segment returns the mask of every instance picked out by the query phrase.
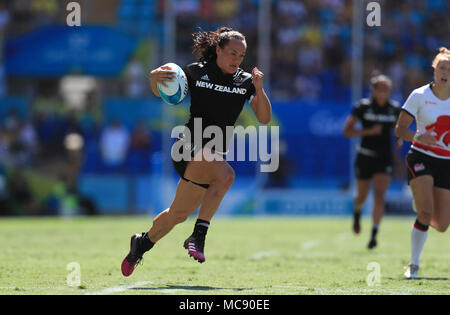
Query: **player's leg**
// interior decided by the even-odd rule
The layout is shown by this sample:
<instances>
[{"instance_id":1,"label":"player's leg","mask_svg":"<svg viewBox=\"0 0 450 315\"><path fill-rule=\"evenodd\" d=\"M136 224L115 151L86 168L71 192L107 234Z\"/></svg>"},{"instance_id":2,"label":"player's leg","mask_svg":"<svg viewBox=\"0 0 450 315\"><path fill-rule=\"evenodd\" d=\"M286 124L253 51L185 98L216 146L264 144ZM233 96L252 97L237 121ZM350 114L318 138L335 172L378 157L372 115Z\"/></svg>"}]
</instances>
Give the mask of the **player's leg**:
<instances>
[{"instance_id":1,"label":"player's leg","mask_svg":"<svg viewBox=\"0 0 450 315\"><path fill-rule=\"evenodd\" d=\"M434 187L434 212L431 221L430 225L438 231L441 232L445 232L450 224L450 190L437 187Z\"/></svg>"},{"instance_id":2,"label":"player's leg","mask_svg":"<svg viewBox=\"0 0 450 315\"><path fill-rule=\"evenodd\" d=\"M212 159L214 154L205 148L203 154L207 159L200 161L192 161L186 170L185 177L191 180L202 183L208 183L209 187L204 195L199 214L198 219L195 224L193 234L185 241L184 246L189 252L189 254L201 263L205 261L204 252L204 247L206 235L212 218L218 209L220 204L226 193L230 188L234 181L235 175L234 171L228 163L219 157Z\"/></svg>"},{"instance_id":3,"label":"player's leg","mask_svg":"<svg viewBox=\"0 0 450 315\"><path fill-rule=\"evenodd\" d=\"M371 238L368 245L369 249L375 248L377 244L376 237L378 232L379 226L384 215L385 207L385 195L388 188L390 184L392 178L390 174L380 173L376 173L373 178L374 192L374 206L372 216L373 220L373 224Z\"/></svg>"},{"instance_id":4,"label":"player's leg","mask_svg":"<svg viewBox=\"0 0 450 315\"><path fill-rule=\"evenodd\" d=\"M173 227L178 224L185 221L189 215L195 211L200 205L206 190L203 188L190 182L180 179L177 189L175 197L170 207L162 212L154 219L153 224L149 231L132 236L130 244L130 251L122 263L121 269L124 276L130 276L133 272L136 266L142 258L143 254L153 248L154 244L171 231Z\"/></svg>"},{"instance_id":5,"label":"player's leg","mask_svg":"<svg viewBox=\"0 0 450 315\"><path fill-rule=\"evenodd\" d=\"M420 256L425 244L428 234L428 228L433 217L434 207L434 178L430 175L424 175L413 179L410 181L410 185L417 209L417 218L413 226L411 233L411 259L407 270L405 273L406 278L417 278L417 272L418 272Z\"/></svg>"},{"instance_id":6,"label":"player's leg","mask_svg":"<svg viewBox=\"0 0 450 315\"><path fill-rule=\"evenodd\" d=\"M359 234L361 229L360 219L363 206L368 196L370 190L371 184L371 180L369 179L357 179L357 191L356 195L354 199L353 212L353 230L355 234Z\"/></svg>"},{"instance_id":7,"label":"player's leg","mask_svg":"<svg viewBox=\"0 0 450 315\"><path fill-rule=\"evenodd\" d=\"M354 199L353 210L353 231L355 234L359 234L361 229L360 219L363 206L368 196L370 189L371 185L371 181L374 173L374 160L370 157L361 154L357 154L355 161L355 174L357 181L357 191L356 195Z\"/></svg>"},{"instance_id":8,"label":"player's leg","mask_svg":"<svg viewBox=\"0 0 450 315\"><path fill-rule=\"evenodd\" d=\"M200 205L207 190L191 182L180 179L174 200L169 208L162 212L154 219L153 224L148 233L149 238L154 244L171 231L174 226L185 221L191 213L192 215Z\"/></svg>"}]
</instances>

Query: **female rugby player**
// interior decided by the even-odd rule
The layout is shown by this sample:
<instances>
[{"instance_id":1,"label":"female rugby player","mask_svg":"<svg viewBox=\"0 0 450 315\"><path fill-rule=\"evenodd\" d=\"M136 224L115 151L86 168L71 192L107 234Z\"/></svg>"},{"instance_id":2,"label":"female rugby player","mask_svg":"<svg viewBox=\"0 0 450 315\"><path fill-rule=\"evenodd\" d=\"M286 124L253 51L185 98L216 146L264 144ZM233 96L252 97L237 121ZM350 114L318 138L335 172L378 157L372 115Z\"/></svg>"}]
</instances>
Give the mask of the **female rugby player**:
<instances>
[{"instance_id":1,"label":"female rugby player","mask_svg":"<svg viewBox=\"0 0 450 315\"><path fill-rule=\"evenodd\" d=\"M361 210L367 198L372 182L374 187L374 207L372 215L373 219L373 225L371 237L368 246L369 250L377 246L377 242L376 238L380 223L384 213L385 204L384 197L391 181L393 160L391 145L392 133L400 111L398 103L390 99L392 84L391 80L387 77L383 75L377 75L371 79L372 93L371 99L363 99L358 102L350 115L347 119L343 132L346 137L362 137L355 163L355 173L357 180L357 193L354 199L354 215L353 230L357 235L360 231L360 216ZM360 121L363 129L360 130L355 128L358 121ZM397 146L402 146L401 140L397 140Z\"/></svg>"},{"instance_id":2,"label":"female rugby player","mask_svg":"<svg viewBox=\"0 0 450 315\"><path fill-rule=\"evenodd\" d=\"M412 145L407 157L408 182L411 188L417 212L417 217L411 232L411 259L405 273L405 278L418 278L420 256L428 235L428 229L430 225L439 232L445 232L450 224L450 50L441 47L439 54L435 58L432 64L434 71L434 79L432 83L414 90L409 97L403 107L395 131L397 136L407 141L411 141ZM409 127L415 119L417 126L417 132L410 131Z\"/></svg>"},{"instance_id":3,"label":"female rugby player","mask_svg":"<svg viewBox=\"0 0 450 315\"><path fill-rule=\"evenodd\" d=\"M131 275L145 252L149 250L178 224L183 222L200 206L199 214L192 235L183 243L189 255L201 263L205 262L204 247L206 234L212 218L216 212L224 196L234 182L235 174L233 169L224 159L230 139L223 138L223 147L207 146L211 139L202 139L202 144L195 143L197 129L194 122L201 119L201 133L209 126L217 126L225 136L227 126L233 126L242 110L246 100L250 102L252 109L260 123L267 124L271 121L271 105L263 87L264 74L255 67L250 75L239 68L244 58L247 47L245 37L240 33L229 28L223 27L214 32L198 32L193 34L194 49L199 61L184 67L191 95L190 118L185 127L185 133L181 134L176 144L182 153L188 150L189 160L176 161L172 149L172 158L175 169L181 178L178 184L176 194L170 207L162 212L155 218L149 231L131 237L130 252L122 262L122 272L125 277ZM157 83L164 84L173 78L174 73L170 68L160 67L151 72L150 76L152 91L156 96L160 96L157 87Z\"/></svg>"}]
</instances>

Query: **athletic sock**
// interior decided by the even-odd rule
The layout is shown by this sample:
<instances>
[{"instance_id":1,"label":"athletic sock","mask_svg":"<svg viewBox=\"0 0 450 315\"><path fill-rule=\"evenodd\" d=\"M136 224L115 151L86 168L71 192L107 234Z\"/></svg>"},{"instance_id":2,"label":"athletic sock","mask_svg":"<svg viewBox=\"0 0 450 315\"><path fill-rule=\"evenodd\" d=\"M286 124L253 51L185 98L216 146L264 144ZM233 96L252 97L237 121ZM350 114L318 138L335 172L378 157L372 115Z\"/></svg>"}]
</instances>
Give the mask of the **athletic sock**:
<instances>
[{"instance_id":1,"label":"athletic sock","mask_svg":"<svg viewBox=\"0 0 450 315\"><path fill-rule=\"evenodd\" d=\"M372 230L372 239L375 239L377 235L379 228L379 226L375 224L374 223Z\"/></svg>"},{"instance_id":2,"label":"athletic sock","mask_svg":"<svg viewBox=\"0 0 450 315\"><path fill-rule=\"evenodd\" d=\"M428 226L420 223L417 219L413 226L411 234L411 259L410 264L419 265L419 261L421 253L425 244L428 234Z\"/></svg>"},{"instance_id":3,"label":"athletic sock","mask_svg":"<svg viewBox=\"0 0 450 315\"><path fill-rule=\"evenodd\" d=\"M354 222L358 222L358 223L360 222L360 218L361 214L360 212L356 212L355 210L354 215Z\"/></svg>"},{"instance_id":4,"label":"athletic sock","mask_svg":"<svg viewBox=\"0 0 450 315\"><path fill-rule=\"evenodd\" d=\"M197 239L200 240L204 240L206 236L210 223L210 222L204 220L198 219L197 218L192 236Z\"/></svg>"},{"instance_id":5,"label":"athletic sock","mask_svg":"<svg viewBox=\"0 0 450 315\"><path fill-rule=\"evenodd\" d=\"M142 237L141 239L141 243L142 249L146 252L153 248L153 247L155 244L149 238L148 233L144 233L143 239Z\"/></svg>"}]
</instances>

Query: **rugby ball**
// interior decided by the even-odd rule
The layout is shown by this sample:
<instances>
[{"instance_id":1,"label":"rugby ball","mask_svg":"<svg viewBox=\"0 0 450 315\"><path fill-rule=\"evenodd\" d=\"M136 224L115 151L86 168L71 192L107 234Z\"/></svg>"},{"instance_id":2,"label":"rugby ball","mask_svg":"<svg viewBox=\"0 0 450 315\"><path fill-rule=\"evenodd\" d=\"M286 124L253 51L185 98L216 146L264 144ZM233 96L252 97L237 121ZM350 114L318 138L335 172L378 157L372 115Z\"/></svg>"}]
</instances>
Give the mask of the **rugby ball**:
<instances>
[{"instance_id":1,"label":"rugby ball","mask_svg":"<svg viewBox=\"0 0 450 315\"><path fill-rule=\"evenodd\" d=\"M165 83L167 86L157 83L157 88L161 97L167 104L174 105L180 104L186 96L188 92L188 85L187 78L184 72L181 67L174 63L168 63L163 66L170 67L172 71L176 72L175 77L172 81L166 81Z\"/></svg>"}]
</instances>

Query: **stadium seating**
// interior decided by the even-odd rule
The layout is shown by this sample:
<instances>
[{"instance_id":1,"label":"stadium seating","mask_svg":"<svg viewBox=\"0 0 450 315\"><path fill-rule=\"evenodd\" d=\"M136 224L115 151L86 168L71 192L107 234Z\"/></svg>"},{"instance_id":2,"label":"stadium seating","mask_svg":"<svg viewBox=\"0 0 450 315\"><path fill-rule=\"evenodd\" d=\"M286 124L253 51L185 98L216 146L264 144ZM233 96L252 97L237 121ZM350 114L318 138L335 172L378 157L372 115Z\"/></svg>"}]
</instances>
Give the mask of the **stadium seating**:
<instances>
[{"instance_id":1,"label":"stadium seating","mask_svg":"<svg viewBox=\"0 0 450 315\"><path fill-rule=\"evenodd\" d=\"M118 24L120 28L131 34L140 38L152 35L158 35L161 29L161 24L156 17L157 15L157 0L122 0L118 8Z\"/></svg>"}]
</instances>

